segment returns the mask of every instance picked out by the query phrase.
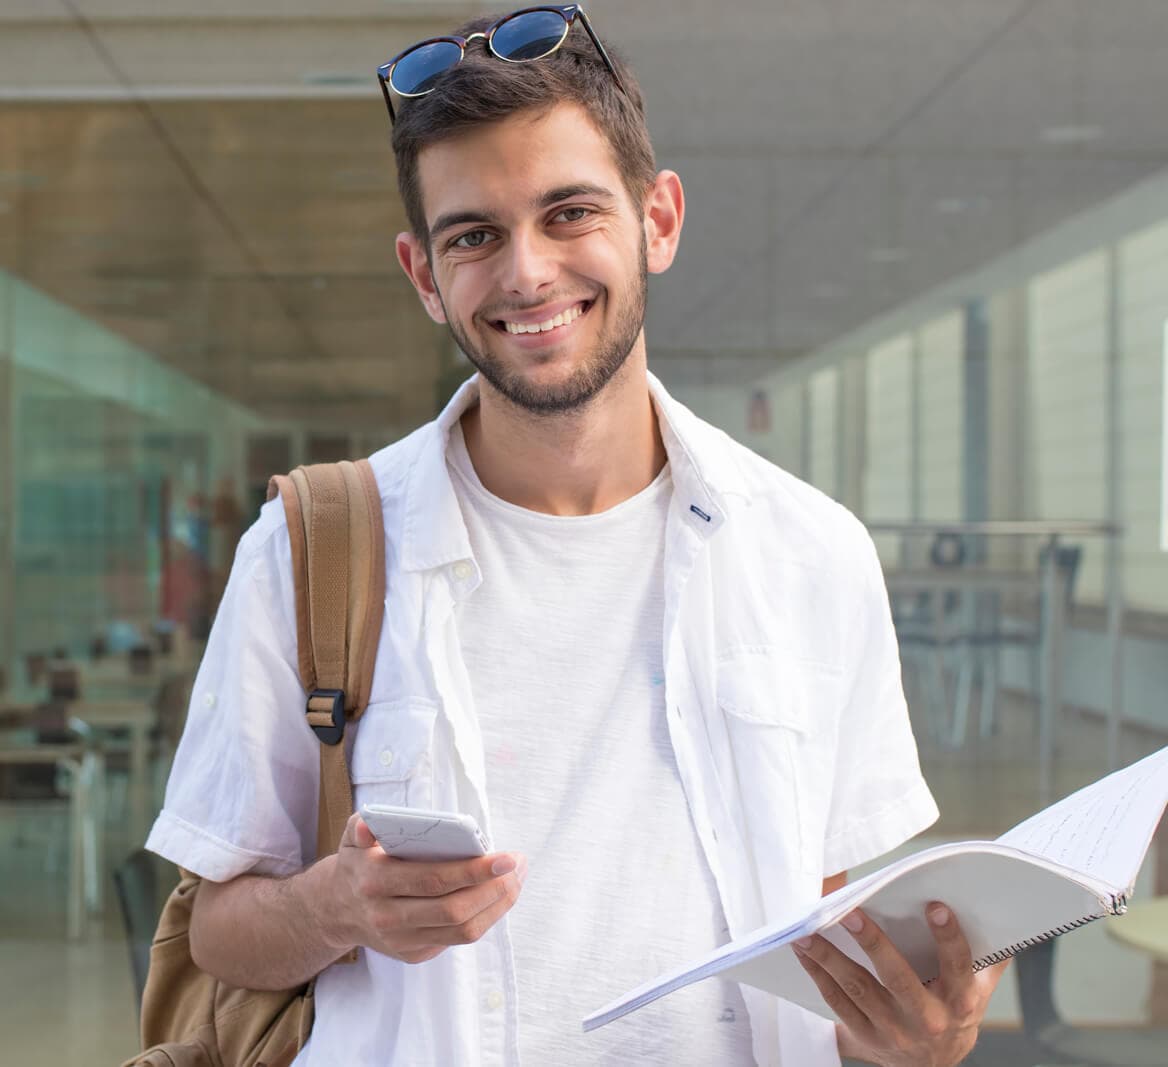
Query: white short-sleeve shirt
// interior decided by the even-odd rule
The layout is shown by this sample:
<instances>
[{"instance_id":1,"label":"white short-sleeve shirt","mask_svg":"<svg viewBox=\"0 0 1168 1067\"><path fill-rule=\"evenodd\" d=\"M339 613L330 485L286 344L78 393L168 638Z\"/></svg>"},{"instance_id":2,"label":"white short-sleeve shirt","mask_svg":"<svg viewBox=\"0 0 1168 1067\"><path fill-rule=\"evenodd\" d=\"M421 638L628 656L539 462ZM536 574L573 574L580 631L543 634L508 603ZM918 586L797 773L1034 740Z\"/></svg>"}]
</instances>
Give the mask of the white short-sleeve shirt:
<instances>
[{"instance_id":1,"label":"white short-sleeve shirt","mask_svg":"<svg viewBox=\"0 0 1168 1067\"><path fill-rule=\"evenodd\" d=\"M824 877L874 858L931 824L938 812L920 771L902 692L896 642L877 556L866 530L845 508L739 445L677 403L649 377L674 484L665 531L663 656L666 721L681 784L732 938L814 903ZM244 872L289 875L314 860L319 746L304 720L305 695L298 679L290 550L281 507L269 503L242 540L194 687L187 724L148 847L203 877L223 882ZM369 708L347 739L355 800L465 811L491 831L482 738L458 638L455 610L482 582L445 459L450 429L477 397L477 379L469 380L435 421L370 458L380 487L386 530L387 601ZM480 941L415 967L363 950L356 964L329 967L317 980L315 1028L296 1065L518 1064L516 979L506 920ZM839 1063L831 1023L764 993L743 986L758 1064L809 1067ZM652 1026L653 1005L638 1013Z\"/></svg>"}]
</instances>

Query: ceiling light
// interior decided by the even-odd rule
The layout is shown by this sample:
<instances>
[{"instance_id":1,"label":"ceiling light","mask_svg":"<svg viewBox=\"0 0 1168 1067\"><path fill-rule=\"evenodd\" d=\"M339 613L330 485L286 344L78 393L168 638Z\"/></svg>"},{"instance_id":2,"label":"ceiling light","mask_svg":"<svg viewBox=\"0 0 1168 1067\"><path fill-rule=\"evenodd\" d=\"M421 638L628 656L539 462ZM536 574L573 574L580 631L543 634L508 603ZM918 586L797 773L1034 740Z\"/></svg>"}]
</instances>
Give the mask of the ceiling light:
<instances>
[{"instance_id":1,"label":"ceiling light","mask_svg":"<svg viewBox=\"0 0 1168 1067\"><path fill-rule=\"evenodd\" d=\"M1102 128L1096 125L1071 124L1045 127L1041 132L1040 137L1043 143L1057 145L1081 144L1097 140L1102 136Z\"/></svg>"},{"instance_id":2,"label":"ceiling light","mask_svg":"<svg viewBox=\"0 0 1168 1067\"><path fill-rule=\"evenodd\" d=\"M908 253L906 249L899 247L876 247L868 250L868 259L875 263L881 263L885 264L901 262L908 258Z\"/></svg>"},{"instance_id":3,"label":"ceiling light","mask_svg":"<svg viewBox=\"0 0 1168 1067\"><path fill-rule=\"evenodd\" d=\"M970 206L970 201L966 199L958 197L946 197L937 200L935 204L936 211L941 214L954 215L965 212Z\"/></svg>"}]
</instances>

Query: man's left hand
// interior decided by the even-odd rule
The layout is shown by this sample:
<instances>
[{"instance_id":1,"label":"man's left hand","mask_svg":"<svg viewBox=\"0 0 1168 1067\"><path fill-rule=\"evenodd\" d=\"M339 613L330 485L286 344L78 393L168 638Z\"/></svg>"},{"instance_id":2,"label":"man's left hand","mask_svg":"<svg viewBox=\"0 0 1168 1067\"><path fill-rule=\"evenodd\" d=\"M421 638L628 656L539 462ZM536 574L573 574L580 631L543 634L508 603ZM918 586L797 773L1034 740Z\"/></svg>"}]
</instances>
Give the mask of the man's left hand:
<instances>
[{"instance_id":1,"label":"man's left hand","mask_svg":"<svg viewBox=\"0 0 1168 1067\"><path fill-rule=\"evenodd\" d=\"M841 1055L888 1067L954 1067L972 1051L988 1001L1007 963L974 972L971 950L957 920L945 905L931 902L926 911L929 927L936 941L940 967L939 977L926 986L876 923L856 909L841 922L872 962L876 976L818 935L794 944L796 955L828 1004L838 1017L837 1036Z\"/></svg>"}]
</instances>

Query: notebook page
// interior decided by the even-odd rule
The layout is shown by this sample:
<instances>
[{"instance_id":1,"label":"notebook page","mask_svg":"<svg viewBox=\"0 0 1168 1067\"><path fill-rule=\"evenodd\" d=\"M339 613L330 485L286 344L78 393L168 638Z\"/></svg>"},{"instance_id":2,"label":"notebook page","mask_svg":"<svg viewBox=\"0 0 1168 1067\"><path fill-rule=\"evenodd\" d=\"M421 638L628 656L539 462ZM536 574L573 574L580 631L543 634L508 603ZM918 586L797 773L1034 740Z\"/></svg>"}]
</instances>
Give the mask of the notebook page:
<instances>
[{"instance_id":1,"label":"notebook page","mask_svg":"<svg viewBox=\"0 0 1168 1067\"><path fill-rule=\"evenodd\" d=\"M1168 747L1128 767L1115 772L1029 818L997 839L999 843L1016 847L1078 871L1120 890L1131 887L1168 799Z\"/></svg>"}]
</instances>

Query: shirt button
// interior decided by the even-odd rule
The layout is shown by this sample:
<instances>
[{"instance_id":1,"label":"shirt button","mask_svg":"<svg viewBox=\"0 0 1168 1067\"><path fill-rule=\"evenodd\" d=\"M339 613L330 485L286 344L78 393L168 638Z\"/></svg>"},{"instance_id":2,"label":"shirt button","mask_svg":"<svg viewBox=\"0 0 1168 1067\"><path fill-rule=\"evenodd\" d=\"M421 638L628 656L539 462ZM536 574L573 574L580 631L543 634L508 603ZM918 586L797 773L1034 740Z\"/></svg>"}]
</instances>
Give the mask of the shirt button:
<instances>
[{"instance_id":1,"label":"shirt button","mask_svg":"<svg viewBox=\"0 0 1168 1067\"><path fill-rule=\"evenodd\" d=\"M491 990L485 998L485 1004L489 1011L496 1011L503 1005L503 994L497 990Z\"/></svg>"},{"instance_id":2,"label":"shirt button","mask_svg":"<svg viewBox=\"0 0 1168 1067\"><path fill-rule=\"evenodd\" d=\"M206 692L203 698L203 702L206 708L213 708L215 705L217 700L216 695L212 692Z\"/></svg>"},{"instance_id":3,"label":"shirt button","mask_svg":"<svg viewBox=\"0 0 1168 1067\"><path fill-rule=\"evenodd\" d=\"M453 569L453 573L456 579L460 581L464 581L470 578L473 573L473 566L467 561L463 560L454 564Z\"/></svg>"},{"instance_id":4,"label":"shirt button","mask_svg":"<svg viewBox=\"0 0 1168 1067\"><path fill-rule=\"evenodd\" d=\"M389 767L392 763L394 759L394 753L388 749L382 749L379 754L379 762L384 767Z\"/></svg>"}]
</instances>

